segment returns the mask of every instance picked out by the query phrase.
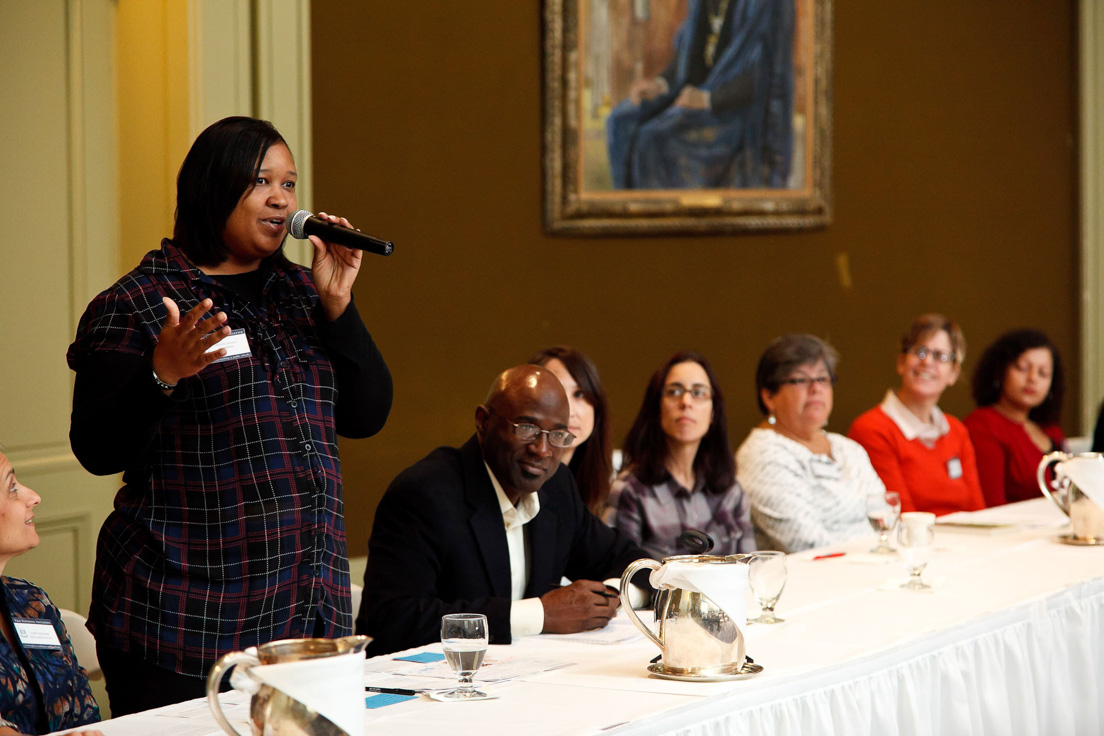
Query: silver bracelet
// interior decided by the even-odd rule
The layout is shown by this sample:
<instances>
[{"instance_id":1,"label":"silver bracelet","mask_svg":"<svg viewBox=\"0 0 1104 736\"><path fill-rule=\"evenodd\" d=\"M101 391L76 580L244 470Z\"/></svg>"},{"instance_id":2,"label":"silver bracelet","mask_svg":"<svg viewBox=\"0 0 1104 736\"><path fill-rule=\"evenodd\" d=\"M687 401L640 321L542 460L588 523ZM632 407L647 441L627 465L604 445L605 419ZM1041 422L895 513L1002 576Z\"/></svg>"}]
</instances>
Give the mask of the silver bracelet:
<instances>
[{"instance_id":1,"label":"silver bracelet","mask_svg":"<svg viewBox=\"0 0 1104 736\"><path fill-rule=\"evenodd\" d=\"M175 389L178 384L170 384L163 381L159 378L155 370L152 370L152 376L154 381L158 387L164 390L171 391Z\"/></svg>"}]
</instances>

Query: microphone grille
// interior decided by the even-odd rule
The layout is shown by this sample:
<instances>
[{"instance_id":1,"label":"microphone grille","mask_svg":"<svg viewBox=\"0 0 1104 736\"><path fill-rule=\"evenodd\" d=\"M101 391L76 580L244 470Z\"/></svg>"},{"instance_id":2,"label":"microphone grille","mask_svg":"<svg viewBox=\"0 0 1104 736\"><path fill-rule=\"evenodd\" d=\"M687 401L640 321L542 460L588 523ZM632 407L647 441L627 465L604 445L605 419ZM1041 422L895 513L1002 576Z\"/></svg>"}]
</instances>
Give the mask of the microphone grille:
<instances>
[{"instance_id":1,"label":"microphone grille","mask_svg":"<svg viewBox=\"0 0 1104 736\"><path fill-rule=\"evenodd\" d=\"M312 216L312 213L305 209L301 209L287 215L286 226L288 231L291 236L297 239L305 239L304 224L308 218Z\"/></svg>"}]
</instances>

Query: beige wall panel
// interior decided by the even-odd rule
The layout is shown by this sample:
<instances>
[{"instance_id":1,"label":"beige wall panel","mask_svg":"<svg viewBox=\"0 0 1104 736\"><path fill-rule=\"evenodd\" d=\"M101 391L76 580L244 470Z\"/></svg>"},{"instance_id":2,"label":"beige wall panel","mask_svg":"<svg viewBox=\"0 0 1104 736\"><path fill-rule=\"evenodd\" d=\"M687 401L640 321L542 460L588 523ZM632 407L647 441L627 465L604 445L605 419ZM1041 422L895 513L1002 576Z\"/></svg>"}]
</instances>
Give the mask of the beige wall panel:
<instances>
[{"instance_id":1,"label":"beige wall panel","mask_svg":"<svg viewBox=\"0 0 1104 736\"><path fill-rule=\"evenodd\" d=\"M254 107L253 82L252 16L249 0L191 0L190 5L190 36L189 43L191 106L192 129L189 142L211 123L229 115L252 115Z\"/></svg>"},{"instance_id":2,"label":"beige wall panel","mask_svg":"<svg viewBox=\"0 0 1104 736\"><path fill-rule=\"evenodd\" d=\"M310 63L310 0L274 0L258 5L256 21L256 116L272 121L284 137L293 153L299 178L296 186L298 207L314 211L313 198ZM289 238L285 247L289 258L303 264L310 264L313 251L308 241L299 241Z\"/></svg>"},{"instance_id":3,"label":"beige wall panel","mask_svg":"<svg viewBox=\"0 0 1104 736\"><path fill-rule=\"evenodd\" d=\"M70 336L68 248L70 237L68 170L66 3L57 0L38 3L26 2L0 2L0 68L4 68L0 128L4 176L9 185L4 197L5 223L0 233L0 324L4 325L3 355L8 356L0 364L0 440L10 452L52 445L65 438L68 426L69 374L63 358Z\"/></svg>"},{"instance_id":4,"label":"beige wall panel","mask_svg":"<svg viewBox=\"0 0 1104 736\"><path fill-rule=\"evenodd\" d=\"M72 376L64 358L80 312L94 291L104 288L116 277L117 220L117 135L113 57L115 1L111 0L22 0L0 3L0 90L6 103L0 108L0 142L5 178L11 184L4 197L5 223L0 240L0 322L5 326L0 357L0 439L21 480L44 497L35 515L42 542L39 549L12 562L4 572L26 577L44 587L63 606L86 610L90 596L95 533L110 507L117 480L94 478L82 470L69 450L68 436Z\"/></svg>"},{"instance_id":5,"label":"beige wall panel","mask_svg":"<svg viewBox=\"0 0 1104 736\"><path fill-rule=\"evenodd\" d=\"M120 229L118 120L116 71L117 63L116 3L111 0L96 0L77 4L80 23L80 41L74 45L79 53L79 73L74 75L77 84L71 84L74 99L73 152L70 176L74 181L73 296L74 318L68 335L73 336L80 315L91 298L116 280L121 273L119 266Z\"/></svg>"},{"instance_id":6,"label":"beige wall panel","mask_svg":"<svg viewBox=\"0 0 1104 736\"><path fill-rule=\"evenodd\" d=\"M1081 275L1082 279L1081 328L1082 349L1081 364L1084 386L1084 398L1081 409L1082 433L1092 434L1099 404L1104 395L1104 255L1104 126L1100 118L1101 106L1104 102L1104 8L1095 0L1080 0L1080 20L1081 168Z\"/></svg>"}]
</instances>

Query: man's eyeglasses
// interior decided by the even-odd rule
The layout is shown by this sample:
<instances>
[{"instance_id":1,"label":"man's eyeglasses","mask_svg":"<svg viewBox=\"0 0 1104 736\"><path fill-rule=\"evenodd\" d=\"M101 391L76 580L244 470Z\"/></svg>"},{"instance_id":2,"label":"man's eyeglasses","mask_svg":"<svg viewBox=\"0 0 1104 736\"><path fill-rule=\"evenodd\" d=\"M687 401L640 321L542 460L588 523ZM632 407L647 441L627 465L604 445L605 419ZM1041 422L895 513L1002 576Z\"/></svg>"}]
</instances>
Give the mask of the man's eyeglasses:
<instances>
[{"instance_id":1,"label":"man's eyeglasses","mask_svg":"<svg viewBox=\"0 0 1104 736\"><path fill-rule=\"evenodd\" d=\"M546 430L529 423L517 423L498 415L491 406L485 406L491 414L498 416L512 426L515 434L518 438L526 442L533 442L542 434L547 434L550 445L559 448L565 448L570 446L576 438L574 434L564 429Z\"/></svg>"},{"instance_id":2,"label":"man's eyeglasses","mask_svg":"<svg viewBox=\"0 0 1104 736\"><path fill-rule=\"evenodd\" d=\"M953 362L956 358L956 354L934 350L922 345L913 345L907 352L915 356L918 360L923 361L930 355L936 362L943 363Z\"/></svg>"},{"instance_id":3,"label":"man's eyeglasses","mask_svg":"<svg viewBox=\"0 0 1104 736\"><path fill-rule=\"evenodd\" d=\"M712 393L711 388L703 384L695 384L688 388L678 383L674 383L668 385L663 388L662 393L663 397L668 399L675 400L681 399L683 395L688 393L694 401L705 401L711 399Z\"/></svg>"},{"instance_id":4,"label":"man's eyeglasses","mask_svg":"<svg viewBox=\"0 0 1104 736\"><path fill-rule=\"evenodd\" d=\"M825 375L815 377L803 376L784 379L779 382L782 385L796 386L807 391L814 384L823 388L836 383L836 377Z\"/></svg>"}]
</instances>

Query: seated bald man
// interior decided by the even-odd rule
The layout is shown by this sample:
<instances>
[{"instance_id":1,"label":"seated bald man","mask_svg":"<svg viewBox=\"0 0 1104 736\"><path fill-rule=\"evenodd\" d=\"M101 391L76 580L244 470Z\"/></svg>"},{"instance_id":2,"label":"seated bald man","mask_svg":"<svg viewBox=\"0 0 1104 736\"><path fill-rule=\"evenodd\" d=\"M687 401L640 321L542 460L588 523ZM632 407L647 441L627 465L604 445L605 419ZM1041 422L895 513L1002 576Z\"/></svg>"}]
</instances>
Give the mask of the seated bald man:
<instances>
[{"instance_id":1,"label":"seated bald man","mask_svg":"<svg viewBox=\"0 0 1104 736\"><path fill-rule=\"evenodd\" d=\"M604 627L617 610L618 600L600 580L619 576L630 562L648 555L586 510L569 469L561 464L562 449L573 439L567 429L569 406L565 392L555 375L540 366L526 365L509 369L496 379L484 404L475 409L476 434L460 448L440 447L398 476L388 488L376 511L356 631L374 637L369 655L387 653L440 640L440 621L443 614L458 612L484 613L487 617L491 644L509 644L513 637L542 633L571 633ZM570 586L559 586L564 576L574 581Z\"/></svg>"}]
</instances>

